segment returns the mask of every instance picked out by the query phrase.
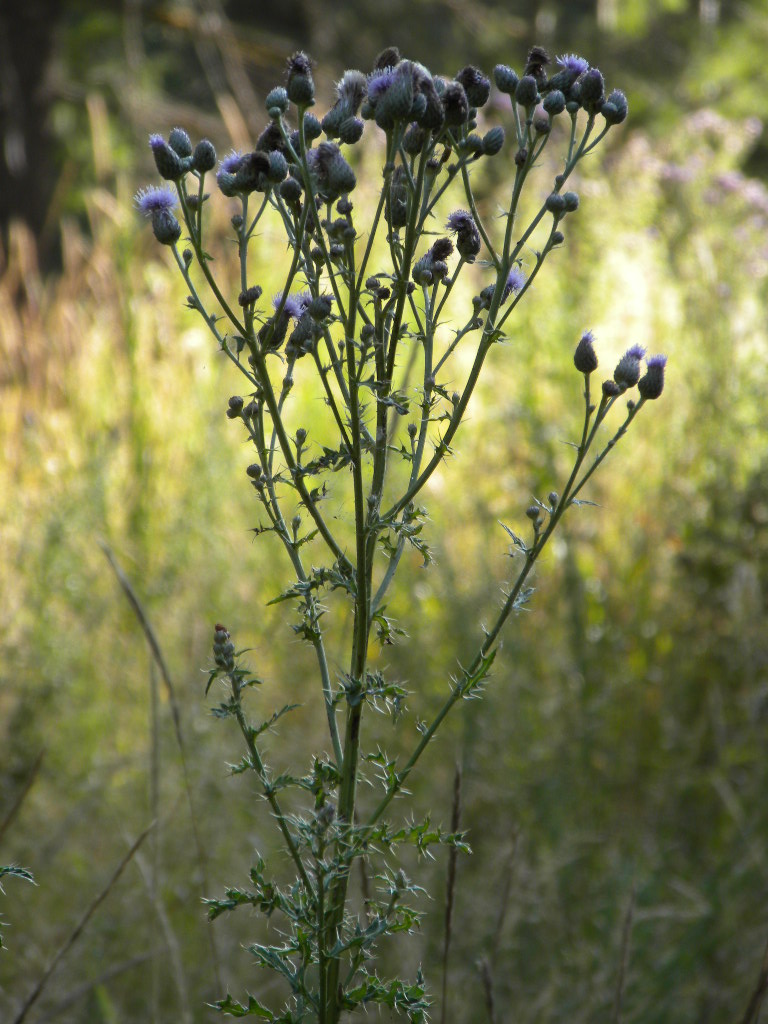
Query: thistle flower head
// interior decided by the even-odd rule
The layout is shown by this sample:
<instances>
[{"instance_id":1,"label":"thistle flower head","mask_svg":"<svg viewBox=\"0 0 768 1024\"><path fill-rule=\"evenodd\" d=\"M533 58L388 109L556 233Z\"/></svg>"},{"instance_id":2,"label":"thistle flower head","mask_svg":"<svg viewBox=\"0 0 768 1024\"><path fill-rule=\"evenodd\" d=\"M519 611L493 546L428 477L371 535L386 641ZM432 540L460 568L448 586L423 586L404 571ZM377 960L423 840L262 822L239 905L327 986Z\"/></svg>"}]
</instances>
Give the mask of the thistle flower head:
<instances>
[{"instance_id":1,"label":"thistle flower head","mask_svg":"<svg viewBox=\"0 0 768 1024\"><path fill-rule=\"evenodd\" d=\"M519 292L525 284L525 276L518 266L513 266L509 272L507 278L502 296L502 302L506 301L510 294Z\"/></svg>"},{"instance_id":2,"label":"thistle flower head","mask_svg":"<svg viewBox=\"0 0 768 1024\"><path fill-rule=\"evenodd\" d=\"M667 360L666 355L653 355L646 360L647 372L638 382L638 390L642 398L649 400L654 400L661 396L664 386L664 372Z\"/></svg>"},{"instance_id":3,"label":"thistle flower head","mask_svg":"<svg viewBox=\"0 0 768 1024\"><path fill-rule=\"evenodd\" d=\"M345 105L345 109L349 114L357 112L366 95L367 83L366 75L357 70L347 70L337 85L337 96Z\"/></svg>"},{"instance_id":4,"label":"thistle flower head","mask_svg":"<svg viewBox=\"0 0 768 1024\"><path fill-rule=\"evenodd\" d=\"M463 230L467 230L475 223L472 216L468 211L458 210L449 215L446 225L447 229L453 232L458 232Z\"/></svg>"},{"instance_id":5,"label":"thistle flower head","mask_svg":"<svg viewBox=\"0 0 768 1024\"><path fill-rule=\"evenodd\" d=\"M587 60L575 54L571 53L561 55L556 58L557 64L569 72L577 74L581 74L587 70L589 66Z\"/></svg>"},{"instance_id":6,"label":"thistle flower head","mask_svg":"<svg viewBox=\"0 0 768 1024\"><path fill-rule=\"evenodd\" d=\"M235 173L237 170L243 157L242 153L233 149L221 160L220 164L221 170L227 173Z\"/></svg>"},{"instance_id":7,"label":"thistle flower head","mask_svg":"<svg viewBox=\"0 0 768 1024\"><path fill-rule=\"evenodd\" d=\"M641 345L634 345L627 350L618 363L614 371L614 381L623 389L634 387L640 378L640 364L646 350Z\"/></svg>"},{"instance_id":8,"label":"thistle flower head","mask_svg":"<svg viewBox=\"0 0 768 1024\"><path fill-rule=\"evenodd\" d=\"M394 67L387 67L371 74L368 79L368 98L372 103L376 103L380 98L392 85L396 77L396 73Z\"/></svg>"},{"instance_id":9,"label":"thistle flower head","mask_svg":"<svg viewBox=\"0 0 768 1024\"><path fill-rule=\"evenodd\" d=\"M283 308L283 314L286 318L299 320L312 300L311 294L305 292L287 296ZM283 292L278 292L274 297L272 301L273 308L277 311L283 301Z\"/></svg>"},{"instance_id":10,"label":"thistle flower head","mask_svg":"<svg viewBox=\"0 0 768 1024\"><path fill-rule=\"evenodd\" d=\"M135 206L144 216L149 217L158 212L172 210L176 205L177 199L172 189L166 186L150 186L137 191L134 197Z\"/></svg>"}]
</instances>

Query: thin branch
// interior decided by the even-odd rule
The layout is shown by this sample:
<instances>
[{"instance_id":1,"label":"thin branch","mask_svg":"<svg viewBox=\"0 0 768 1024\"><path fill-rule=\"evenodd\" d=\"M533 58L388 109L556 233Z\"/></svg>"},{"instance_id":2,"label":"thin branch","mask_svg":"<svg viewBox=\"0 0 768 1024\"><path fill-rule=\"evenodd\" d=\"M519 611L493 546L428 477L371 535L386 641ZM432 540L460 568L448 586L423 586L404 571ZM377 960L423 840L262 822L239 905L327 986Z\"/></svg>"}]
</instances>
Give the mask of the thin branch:
<instances>
[{"instance_id":1,"label":"thin branch","mask_svg":"<svg viewBox=\"0 0 768 1024\"><path fill-rule=\"evenodd\" d=\"M133 844L123 858L106 885L89 906L70 935L57 952L46 968L14 1019L12 1024L22 1024L29 1011L42 993L47 983L60 962L73 946L100 905L105 900L125 869L155 825L153 821L140 835Z\"/></svg>"},{"instance_id":2,"label":"thin branch","mask_svg":"<svg viewBox=\"0 0 768 1024\"><path fill-rule=\"evenodd\" d=\"M208 883L207 860L198 828L189 775L179 707L172 680L155 632L132 585L117 561L113 553L106 543L99 541L100 545L122 588L139 622L161 674L168 695L177 743L180 755L184 788L188 804L198 863L200 869L203 895L206 896L209 888ZM213 930L207 929L214 973L218 989L222 987L218 953Z\"/></svg>"}]
</instances>

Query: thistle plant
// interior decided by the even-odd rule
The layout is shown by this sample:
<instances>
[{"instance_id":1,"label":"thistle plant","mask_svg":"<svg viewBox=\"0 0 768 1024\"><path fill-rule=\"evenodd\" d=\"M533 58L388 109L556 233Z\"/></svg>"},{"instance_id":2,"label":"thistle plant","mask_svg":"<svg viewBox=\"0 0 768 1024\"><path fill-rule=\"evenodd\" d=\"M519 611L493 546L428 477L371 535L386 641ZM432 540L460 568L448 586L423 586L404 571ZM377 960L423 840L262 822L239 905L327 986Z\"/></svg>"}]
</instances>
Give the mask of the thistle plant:
<instances>
[{"instance_id":1,"label":"thistle plant","mask_svg":"<svg viewBox=\"0 0 768 1024\"><path fill-rule=\"evenodd\" d=\"M541 48L532 48L522 75L502 64L492 72L505 124L481 123L493 86L491 78L470 65L449 80L387 48L369 74L348 70L338 84L336 102L320 120L312 111L315 99L311 60L301 52L289 58L285 82L266 96L268 123L251 151L218 158L209 140L193 143L182 129L149 138L157 169L168 184L143 190L136 197L159 242L169 247L188 290L188 300L240 377L241 391L229 398L226 414L253 447L247 476L262 515L256 535L275 537L287 556L291 580L276 600L290 602L298 612L292 630L317 656L317 699L327 722L327 746L294 774L276 774L265 761L261 738L290 707L252 720L250 693L262 685L223 624L215 625L209 688L225 688L215 713L236 723L245 746L235 771L254 773L292 867L293 883L280 885L264 860L256 859L248 888L233 888L207 903L211 919L245 904L279 921L279 942L249 947L257 964L283 979L286 1004L276 1011L251 994L243 1003L228 995L216 1004L225 1013L283 1022L314 1020L326 1024L373 1002L392 1008L414 1021L425 1020L430 1001L423 977L384 979L377 969L377 947L383 936L409 932L418 921L418 885L407 877L398 854L401 846L467 848L464 835L407 818L398 802L434 736L455 706L482 694L504 627L529 598L531 572L567 510L585 502L585 486L644 406L663 393L665 359L632 346L607 380L595 386L598 361L593 333L583 331L572 358L582 383L583 420L569 475L520 515L525 528L506 527L515 570L492 622L481 632L474 652L460 651L442 707L409 709L409 693L369 662L371 642L393 643L404 630L387 615L387 599L407 548L430 562L421 492L450 456L491 350L511 334L514 315L550 255L564 244L566 222L579 208L579 195L566 187L577 166L627 114L627 99L618 89L606 96L602 73L574 54L559 58L555 67ZM239 295L225 294L206 248L210 175L231 209L239 272ZM266 218L275 218L288 241L283 288L269 300L250 255L255 234ZM369 210L356 207L356 146L375 134L383 151L378 197ZM505 161L507 189L500 215L484 220L473 192L473 171L487 161ZM377 744L371 710L385 711L401 729L417 729L411 752L398 760ZM325 422L311 437L292 389L299 375L324 402ZM329 616L344 603L353 625L347 651L329 651ZM349 891L352 868L360 860L379 885L362 903ZM549 188L542 186L543 152L556 139L561 164ZM457 283L467 275L481 284L470 303L462 303ZM525 190L538 195L529 222L521 224ZM346 521L327 513L330 497L349 513ZM358 783L364 774L373 787L358 800Z\"/></svg>"}]
</instances>

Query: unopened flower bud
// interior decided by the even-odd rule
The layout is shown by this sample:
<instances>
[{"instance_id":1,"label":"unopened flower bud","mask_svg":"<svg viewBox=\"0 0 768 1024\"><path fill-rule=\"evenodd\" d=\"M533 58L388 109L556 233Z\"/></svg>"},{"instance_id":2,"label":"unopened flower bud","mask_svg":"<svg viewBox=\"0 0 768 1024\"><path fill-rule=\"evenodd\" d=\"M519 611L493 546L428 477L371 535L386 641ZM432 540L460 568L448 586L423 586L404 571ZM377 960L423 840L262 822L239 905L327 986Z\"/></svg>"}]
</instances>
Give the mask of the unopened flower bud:
<instances>
[{"instance_id":1,"label":"unopened flower bud","mask_svg":"<svg viewBox=\"0 0 768 1024\"><path fill-rule=\"evenodd\" d=\"M238 299L239 305L244 308L253 304L258 301L262 294L262 288L258 285L250 287L239 294Z\"/></svg>"},{"instance_id":2,"label":"unopened flower bud","mask_svg":"<svg viewBox=\"0 0 768 1024\"><path fill-rule=\"evenodd\" d=\"M519 81L518 75L509 67L499 63L494 69L493 75L496 85L500 92L510 95L514 95Z\"/></svg>"},{"instance_id":3,"label":"unopened flower bud","mask_svg":"<svg viewBox=\"0 0 768 1024\"><path fill-rule=\"evenodd\" d=\"M209 172L215 167L217 158L216 151L212 143L207 139L202 139L195 147L193 155L192 164L194 169L201 173Z\"/></svg>"},{"instance_id":4,"label":"unopened flower bud","mask_svg":"<svg viewBox=\"0 0 768 1024\"><path fill-rule=\"evenodd\" d=\"M527 108L534 106L538 99L538 88L536 80L532 75L525 75L518 83L515 92L515 99L518 104Z\"/></svg>"},{"instance_id":5,"label":"unopened flower bud","mask_svg":"<svg viewBox=\"0 0 768 1024\"><path fill-rule=\"evenodd\" d=\"M621 123L626 119L628 112L628 103L625 94L620 90L613 90L602 105L600 109L600 112L609 125L617 125Z\"/></svg>"},{"instance_id":6,"label":"unopened flower bud","mask_svg":"<svg viewBox=\"0 0 768 1024\"><path fill-rule=\"evenodd\" d=\"M305 53L298 51L288 59L287 70L286 93L291 102L300 107L311 106L314 102L315 89L311 69L311 61Z\"/></svg>"},{"instance_id":7,"label":"unopened flower bud","mask_svg":"<svg viewBox=\"0 0 768 1024\"><path fill-rule=\"evenodd\" d=\"M493 156L499 153L503 145L505 138L505 133L503 127L499 126L495 126L484 135L482 141L482 150L485 155L489 156Z\"/></svg>"},{"instance_id":8,"label":"unopened flower bud","mask_svg":"<svg viewBox=\"0 0 768 1024\"><path fill-rule=\"evenodd\" d=\"M297 203L301 198L303 191L303 186L295 177L289 176L282 181L279 187L280 194L285 201L292 204Z\"/></svg>"},{"instance_id":9,"label":"unopened flower bud","mask_svg":"<svg viewBox=\"0 0 768 1024\"><path fill-rule=\"evenodd\" d=\"M192 144L189 136L184 129L176 127L171 130L168 141L169 146L175 151L178 156L184 158L192 155Z\"/></svg>"},{"instance_id":10,"label":"unopened flower bud","mask_svg":"<svg viewBox=\"0 0 768 1024\"><path fill-rule=\"evenodd\" d=\"M181 236L181 225L173 213L169 210L156 210L152 216L152 225L154 234L157 240L162 244L171 245L175 244Z\"/></svg>"},{"instance_id":11,"label":"unopened flower bud","mask_svg":"<svg viewBox=\"0 0 768 1024\"><path fill-rule=\"evenodd\" d=\"M566 207L566 199L559 193L553 192L546 198L545 206L548 211L557 217L561 216L565 213Z\"/></svg>"},{"instance_id":12,"label":"unopened flower bud","mask_svg":"<svg viewBox=\"0 0 768 1024\"><path fill-rule=\"evenodd\" d=\"M542 104L545 111L552 117L558 115L565 109L566 101L563 93L559 89L554 89L545 96Z\"/></svg>"},{"instance_id":13,"label":"unopened flower bud","mask_svg":"<svg viewBox=\"0 0 768 1024\"><path fill-rule=\"evenodd\" d=\"M305 428L301 427L297 429L295 437L297 446L300 447L305 443L307 436L307 432Z\"/></svg>"},{"instance_id":14,"label":"unopened flower bud","mask_svg":"<svg viewBox=\"0 0 768 1024\"><path fill-rule=\"evenodd\" d=\"M565 202L565 209L568 213L577 211L579 204L579 197L577 193L572 191L568 191L562 194Z\"/></svg>"},{"instance_id":15,"label":"unopened flower bud","mask_svg":"<svg viewBox=\"0 0 768 1024\"><path fill-rule=\"evenodd\" d=\"M352 145L358 142L362 136L364 128L364 122L360 119L356 117L349 117L342 121L339 127L338 136L341 143Z\"/></svg>"},{"instance_id":16,"label":"unopened flower bud","mask_svg":"<svg viewBox=\"0 0 768 1024\"><path fill-rule=\"evenodd\" d=\"M287 111L289 103L289 98L286 89L282 87L274 87L267 95L265 101L265 106L271 118L278 119L282 113Z\"/></svg>"},{"instance_id":17,"label":"unopened flower bud","mask_svg":"<svg viewBox=\"0 0 768 1024\"><path fill-rule=\"evenodd\" d=\"M583 373L588 374L594 371L598 365L598 359L594 347L594 337L591 331L585 331L582 336L576 348L574 356L574 364L577 370Z\"/></svg>"},{"instance_id":18,"label":"unopened flower bud","mask_svg":"<svg viewBox=\"0 0 768 1024\"><path fill-rule=\"evenodd\" d=\"M581 104L588 113L594 114L599 112L605 99L604 82L601 72L596 68L592 68L584 73L579 83L580 87L579 98Z\"/></svg>"}]
</instances>

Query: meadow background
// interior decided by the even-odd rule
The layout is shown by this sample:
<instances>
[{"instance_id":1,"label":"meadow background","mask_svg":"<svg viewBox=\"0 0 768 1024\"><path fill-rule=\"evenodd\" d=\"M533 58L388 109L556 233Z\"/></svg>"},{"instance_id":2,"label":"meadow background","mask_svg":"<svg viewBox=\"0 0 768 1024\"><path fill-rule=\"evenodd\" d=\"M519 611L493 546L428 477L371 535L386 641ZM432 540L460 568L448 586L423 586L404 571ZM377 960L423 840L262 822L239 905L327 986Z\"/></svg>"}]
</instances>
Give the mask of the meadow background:
<instances>
[{"instance_id":1,"label":"meadow background","mask_svg":"<svg viewBox=\"0 0 768 1024\"><path fill-rule=\"evenodd\" d=\"M630 119L578 176L582 205L499 349L453 458L427 495L437 565L428 572L407 564L389 607L410 634L383 659L391 675L406 682L422 715L438 703L450 672L495 608L508 568L501 520L521 530L526 506L562 481L581 403L571 354L583 328L593 328L605 370L632 343L669 355L665 396L645 412L590 489L599 506L572 513L536 573L534 600L508 633L484 700L463 707L431 749L413 786L416 811L449 825L455 763L463 769L463 821L475 853L460 860L448 989L450 1020L473 1022L739 1022L756 985L768 933L768 193L768 11L763 1L603 0L566 3L288 0L281 2L31 2L0 15L4 90L0 276L0 861L31 869L38 886L8 877L1 900L0 1019L9 1021L134 839L157 813L159 824L55 972L29 1021L124 1022L216 1019L204 1004L229 991L273 997L242 945L269 934L264 922L242 913L207 925L200 899L246 883L254 852L276 853L274 829L250 782L226 772L242 751L203 695L214 621L226 622L265 680L266 711L295 698L304 704L269 742L278 765L323 740L311 658L291 634L285 605L266 606L285 580L279 550L248 532L259 516L244 473L249 453L224 411L239 384L184 301L183 282L132 207L135 189L157 179L145 138L179 123L224 151L251 142L266 121L262 99L297 46L315 56L323 111L345 66L367 69L385 44L450 75L467 62L521 66L530 44L584 55L630 97ZM410 865L411 876L432 893L422 931L385 954L411 973L421 963L436 995L440 988L446 862ZM192 823L167 689L101 545L106 543L134 586L162 646L180 711L194 816ZM280 241L267 232L259 241L265 292L279 289ZM489 211L508 171L506 149L482 178L481 201ZM411 746L413 715L398 734L381 730L389 751ZM310 435L318 400L302 391ZM223 240L229 204L214 201ZM494 1008L486 1007L482 974L493 982ZM624 972L621 1016L614 1002Z\"/></svg>"}]
</instances>

